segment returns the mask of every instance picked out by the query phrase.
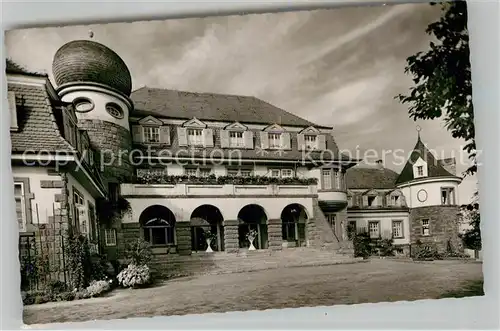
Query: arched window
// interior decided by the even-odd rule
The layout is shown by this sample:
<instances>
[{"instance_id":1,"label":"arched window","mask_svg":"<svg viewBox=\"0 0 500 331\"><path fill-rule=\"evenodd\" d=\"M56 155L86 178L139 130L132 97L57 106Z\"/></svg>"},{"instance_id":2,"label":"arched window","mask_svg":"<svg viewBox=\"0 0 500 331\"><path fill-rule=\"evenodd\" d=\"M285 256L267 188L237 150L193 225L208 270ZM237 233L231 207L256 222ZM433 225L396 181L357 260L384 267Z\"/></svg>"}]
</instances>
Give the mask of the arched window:
<instances>
[{"instance_id":1,"label":"arched window","mask_svg":"<svg viewBox=\"0 0 500 331\"><path fill-rule=\"evenodd\" d=\"M174 214L166 207L156 205L147 208L141 215L140 220L144 233L144 239L149 242L154 246L163 245L175 245L175 223L176 223Z\"/></svg>"}]
</instances>

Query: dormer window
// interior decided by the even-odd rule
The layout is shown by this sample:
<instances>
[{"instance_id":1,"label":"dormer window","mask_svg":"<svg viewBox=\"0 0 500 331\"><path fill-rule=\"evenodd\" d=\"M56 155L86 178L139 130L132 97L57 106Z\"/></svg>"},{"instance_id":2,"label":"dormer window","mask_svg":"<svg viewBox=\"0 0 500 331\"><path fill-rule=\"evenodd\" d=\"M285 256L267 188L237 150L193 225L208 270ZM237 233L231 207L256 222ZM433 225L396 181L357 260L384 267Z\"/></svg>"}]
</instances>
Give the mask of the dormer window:
<instances>
[{"instance_id":1,"label":"dormer window","mask_svg":"<svg viewBox=\"0 0 500 331\"><path fill-rule=\"evenodd\" d=\"M417 174L419 177L424 176L423 167L424 166L417 166Z\"/></svg>"},{"instance_id":2,"label":"dormer window","mask_svg":"<svg viewBox=\"0 0 500 331\"><path fill-rule=\"evenodd\" d=\"M160 127L146 126L143 128L144 138L144 142L149 143L159 143L160 141Z\"/></svg>"},{"instance_id":3,"label":"dormer window","mask_svg":"<svg viewBox=\"0 0 500 331\"><path fill-rule=\"evenodd\" d=\"M394 206L399 206L400 204L400 197L396 195L392 195L391 198L391 205Z\"/></svg>"},{"instance_id":4,"label":"dormer window","mask_svg":"<svg viewBox=\"0 0 500 331\"><path fill-rule=\"evenodd\" d=\"M230 147L243 147L245 146L243 136L243 131L230 131L229 134L229 139Z\"/></svg>"},{"instance_id":5,"label":"dormer window","mask_svg":"<svg viewBox=\"0 0 500 331\"><path fill-rule=\"evenodd\" d=\"M376 203L376 196L368 196L367 198L368 206L370 207L374 207Z\"/></svg>"},{"instance_id":6,"label":"dormer window","mask_svg":"<svg viewBox=\"0 0 500 331\"><path fill-rule=\"evenodd\" d=\"M316 149L317 147L317 136L315 135L304 135L304 140L306 149Z\"/></svg>"},{"instance_id":7,"label":"dormer window","mask_svg":"<svg viewBox=\"0 0 500 331\"><path fill-rule=\"evenodd\" d=\"M201 129L187 129L188 140L188 144L192 146L199 146L203 145L203 130Z\"/></svg>"},{"instance_id":8,"label":"dormer window","mask_svg":"<svg viewBox=\"0 0 500 331\"><path fill-rule=\"evenodd\" d=\"M274 149L278 149L282 147L281 138L281 133L270 133L268 134L269 144L269 148Z\"/></svg>"},{"instance_id":9,"label":"dormer window","mask_svg":"<svg viewBox=\"0 0 500 331\"><path fill-rule=\"evenodd\" d=\"M427 164L420 156L415 162L413 165L413 175L416 180L416 178L427 177Z\"/></svg>"},{"instance_id":10,"label":"dormer window","mask_svg":"<svg viewBox=\"0 0 500 331\"><path fill-rule=\"evenodd\" d=\"M15 92L12 91L8 91L8 98L10 115L11 117L10 130L15 131L19 130L18 129L17 109Z\"/></svg>"}]
</instances>

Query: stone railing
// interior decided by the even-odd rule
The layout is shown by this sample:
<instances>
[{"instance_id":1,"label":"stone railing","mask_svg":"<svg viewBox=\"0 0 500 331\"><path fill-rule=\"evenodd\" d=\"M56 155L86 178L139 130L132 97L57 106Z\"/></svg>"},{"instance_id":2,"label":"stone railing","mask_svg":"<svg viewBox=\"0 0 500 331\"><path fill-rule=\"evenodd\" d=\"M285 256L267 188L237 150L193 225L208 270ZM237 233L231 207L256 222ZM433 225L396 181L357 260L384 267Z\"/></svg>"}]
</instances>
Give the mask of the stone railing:
<instances>
[{"instance_id":1,"label":"stone railing","mask_svg":"<svg viewBox=\"0 0 500 331\"><path fill-rule=\"evenodd\" d=\"M317 195L317 189L316 185L292 184L284 185L277 184L259 185L227 184L188 184L180 183L178 184L121 184L121 195L125 197L138 196L217 196L307 196L313 196Z\"/></svg>"}]
</instances>

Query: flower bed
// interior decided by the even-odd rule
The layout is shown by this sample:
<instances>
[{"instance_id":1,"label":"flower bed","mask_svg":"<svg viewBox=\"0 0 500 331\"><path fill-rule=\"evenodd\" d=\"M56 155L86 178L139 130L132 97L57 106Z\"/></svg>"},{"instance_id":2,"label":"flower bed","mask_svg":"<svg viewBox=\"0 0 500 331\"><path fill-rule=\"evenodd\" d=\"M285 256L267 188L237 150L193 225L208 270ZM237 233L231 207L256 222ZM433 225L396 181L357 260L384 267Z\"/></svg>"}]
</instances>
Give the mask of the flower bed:
<instances>
[{"instance_id":1,"label":"flower bed","mask_svg":"<svg viewBox=\"0 0 500 331\"><path fill-rule=\"evenodd\" d=\"M317 178L300 178L296 177L286 178L280 178L265 176L251 176L247 177L235 176L218 176L212 175L205 177L200 177L183 175L179 176L168 175L159 173L146 173L148 172L137 175L136 182L138 184L177 184L181 183L186 184L209 184L222 185L226 184L249 185L268 185L272 184L281 185L317 185Z\"/></svg>"}]
</instances>

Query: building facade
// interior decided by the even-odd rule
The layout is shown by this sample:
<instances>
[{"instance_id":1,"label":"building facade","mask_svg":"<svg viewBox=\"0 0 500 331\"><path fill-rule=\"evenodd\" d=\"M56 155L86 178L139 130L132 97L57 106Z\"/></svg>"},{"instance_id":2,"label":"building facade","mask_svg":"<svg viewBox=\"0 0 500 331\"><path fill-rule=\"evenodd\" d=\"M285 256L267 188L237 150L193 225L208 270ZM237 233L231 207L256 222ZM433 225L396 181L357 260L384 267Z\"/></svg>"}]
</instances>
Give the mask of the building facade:
<instances>
[{"instance_id":1,"label":"building facade","mask_svg":"<svg viewBox=\"0 0 500 331\"><path fill-rule=\"evenodd\" d=\"M12 160L20 236L46 231L44 237L71 226L88 235L96 249L112 258L120 258L126 244L139 236L150 242L156 255L189 255L206 249L205 233L209 230L215 237L211 244L215 251L234 253L248 248L247 234L252 230L256 231L255 248L277 251L299 246L350 249L350 225L374 235L392 237L397 245L404 247L418 241L445 242L454 232L452 225L460 180L450 169L452 160L437 162L419 139L414 152L400 175L382 167L367 169L356 166L359 162L340 153L330 127L314 124L255 97L179 91L145 87L133 91L131 74L122 59L106 46L86 39L67 43L56 52L53 62L54 87L46 75L30 73L8 61L7 72L11 118ZM96 211L96 204L102 201L125 201L129 208L119 220L104 224ZM53 250L60 250L55 238ZM422 151L421 158L413 156Z\"/></svg>"}]
</instances>

